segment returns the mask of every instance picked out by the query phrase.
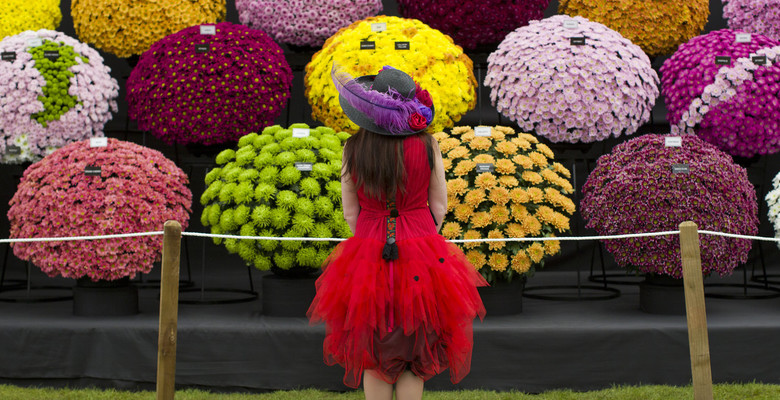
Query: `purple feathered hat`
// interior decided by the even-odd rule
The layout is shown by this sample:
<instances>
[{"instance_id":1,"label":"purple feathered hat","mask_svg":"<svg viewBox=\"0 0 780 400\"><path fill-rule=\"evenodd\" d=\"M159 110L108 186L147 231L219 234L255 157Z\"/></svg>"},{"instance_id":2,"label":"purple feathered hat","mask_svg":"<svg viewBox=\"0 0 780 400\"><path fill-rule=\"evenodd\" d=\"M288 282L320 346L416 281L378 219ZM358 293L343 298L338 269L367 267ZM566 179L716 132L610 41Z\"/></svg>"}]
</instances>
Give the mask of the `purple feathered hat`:
<instances>
[{"instance_id":1,"label":"purple feathered hat","mask_svg":"<svg viewBox=\"0 0 780 400\"><path fill-rule=\"evenodd\" d=\"M419 87L408 74L392 67L386 66L376 75L370 75L353 78L334 63L331 74L334 83L339 93L340 105L349 119L360 127L379 134L397 136L404 136L414 134L425 130L432 122L435 112L433 104L429 93Z\"/></svg>"}]
</instances>

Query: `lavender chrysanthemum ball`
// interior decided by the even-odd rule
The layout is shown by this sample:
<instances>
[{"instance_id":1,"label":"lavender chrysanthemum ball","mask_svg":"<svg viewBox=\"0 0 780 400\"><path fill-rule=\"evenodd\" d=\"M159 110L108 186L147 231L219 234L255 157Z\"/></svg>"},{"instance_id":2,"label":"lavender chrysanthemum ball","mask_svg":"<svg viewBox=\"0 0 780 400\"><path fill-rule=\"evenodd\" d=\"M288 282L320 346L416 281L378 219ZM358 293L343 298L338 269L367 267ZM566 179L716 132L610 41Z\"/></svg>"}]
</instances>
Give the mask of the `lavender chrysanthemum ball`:
<instances>
[{"instance_id":1,"label":"lavender chrysanthemum ball","mask_svg":"<svg viewBox=\"0 0 780 400\"><path fill-rule=\"evenodd\" d=\"M723 0L723 15L731 29L743 30L747 32L765 35L776 40L780 40L780 0Z\"/></svg>"},{"instance_id":2,"label":"lavender chrysanthemum ball","mask_svg":"<svg viewBox=\"0 0 780 400\"><path fill-rule=\"evenodd\" d=\"M601 24L589 21L583 17L554 16L518 29L508 35L490 56L485 85L491 88L491 100L500 113L518 124L523 130L532 131L554 142L592 142L634 133L640 126L650 120L650 113L658 93L658 77L644 52L618 33Z\"/></svg>"},{"instance_id":3,"label":"lavender chrysanthemum ball","mask_svg":"<svg viewBox=\"0 0 780 400\"><path fill-rule=\"evenodd\" d=\"M236 0L236 5L241 23L248 26L265 31L278 42L298 46L320 46L341 28L345 27L358 20L377 15L382 9L382 0Z\"/></svg>"}]
</instances>

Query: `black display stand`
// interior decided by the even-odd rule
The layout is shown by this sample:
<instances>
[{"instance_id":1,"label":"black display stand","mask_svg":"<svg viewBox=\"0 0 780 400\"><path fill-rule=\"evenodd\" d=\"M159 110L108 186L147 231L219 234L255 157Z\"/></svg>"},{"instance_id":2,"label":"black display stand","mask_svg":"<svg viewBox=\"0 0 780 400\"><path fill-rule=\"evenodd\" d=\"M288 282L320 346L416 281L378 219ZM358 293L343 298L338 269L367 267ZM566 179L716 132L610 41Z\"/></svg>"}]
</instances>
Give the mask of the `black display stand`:
<instances>
[{"instance_id":1,"label":"black display stand","mask_svg":"<svg viewBox=\"0 0 780 400\"><path fill-rule=\"evenodd\" d=\"M68 286L52 285L33 285L31 277L31 263L26 262L26 279L19 285L8 288L4 286L4 279L7 262L4 262L2 273L2 279L0 279L0 302L23 303L35 303L64 301L73 299L72 288Z\"/></svg>"},{"instance_id":2,"label":"black display stand","mask_svg":"<svg viewBox=\"0 0 780 400\"><path fill-rule=\"evenodd\" d=\"M184 304L206 305L239 303L253 301L260 296L255 290L252 275L252 267L246 265L248 277L249 289L223 288L206 288L206 238L203 238L200 288L193 287L180 290L179 303ZM188 295L191 293L199 294L194 298Z\"/></svg>"}]
</instances>

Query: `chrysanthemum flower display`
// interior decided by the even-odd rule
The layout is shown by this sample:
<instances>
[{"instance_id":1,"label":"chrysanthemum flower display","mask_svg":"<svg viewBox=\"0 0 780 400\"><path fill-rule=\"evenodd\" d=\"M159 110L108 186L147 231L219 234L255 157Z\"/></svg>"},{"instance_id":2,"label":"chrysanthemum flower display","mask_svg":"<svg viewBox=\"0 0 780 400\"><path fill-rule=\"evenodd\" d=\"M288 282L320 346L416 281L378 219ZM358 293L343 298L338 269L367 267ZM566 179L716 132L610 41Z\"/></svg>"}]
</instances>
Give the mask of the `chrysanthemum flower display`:
<instances>
[{"instance_id":1,"label":"chrysanthemum flower display","mask_svg":"<svg viewBox=\"0 0 780 400\"><path fill-rule=\"evenodd\" d=\"M520 28L509 34L488 59L489 63L485 83L491 90L491 101L503 115L515 122L524 130L532 131L554 142L592 142L635 132L641 125L649 121L652 108L658 95L658 78L647 57L641 49L605 26L580 17L554 16L541 21L532 21L529 26Z\"/></svg>"},{"instance_id":2,"label":"chrysanthemum flower display","mask_svg":"<svg viewBox=\"0 0 780 400\"><path fill-rule=\"evenodd\" d=\"M110 71L97 51L62 33L48 30L41 30L36 32L30 31L7 37L0 42L0 128L0 163L15 163L36 161L68 143L102 135L104 126L117 110L116 98L119 90L116 80L111 77Z\"/></svg>"},{"instance_id":3,"label":"chrysanthemum flower display","mask_svg":"<svg viewBox=\"0 0 780 400\"><path fill-rule=\"evenodd\" d=\"M162 0L148 1L126 0L71 0L71 10L76 34L81 40L107 52L122 58L143 54L152 44L165 37L180 30L197 24L214 23L225 19L226 11L225 0Z\"/></svg>"},{"instance_id":4,"label":"chrysanthemum flower display","mask_svg":"<svg viewBox=\"0 0 780 400\"><path fill-rule=\"evenodd\" d=\"M359 128L348 119L340 108L337 91L331 79L331 71L334 62L338 63L346 73L354 77L377 74L387 64L407 73L424 89L430 93L436 110L435 118L428 128L429 132L435 132L454 125L460 117L476 105L476 80L474 76L472 61L463 52L461 47L454 44L451 38L417 20L381 16L366 18L340 30L326 41L322 50L316 53L306 68L305 82L306 94L313 111L313 118L332 128L353 133Z\"/></svg>"},{"instance_id":5,"label":"chrysanthemum flower display","mask_svg":"<svg viewBox=\"0 0 780 400\"><path fill-rule=\"evenodd\" d=\"M667 135L649 134L632 139L615 147L611 153L602 156L584 186L580 209L588 227L603 235L627 234L677 230L681 222L692 220L701 229L754 236L758 230L757 203L754 187L748 180L746 170L734 163L728 154L692 135L682 136L680 147L667 146ZM676 278L682 277L679 235L608 240L603 243L614 256L619 265L637 267L641 272L666 275ZM701 244L702 269L705 274L716 273L722 276L730 274L737 265L746 261L752 241L703 234L700 238Z\"/></svg>"},{"instance_id":6,"label":"chrysanthemum flower display","mask_svg":"<svg viewBox=\"0 0 780 400\"><path fill-rule=\"evenodd\" d=\"M186 228L193 196L187 187L188 179L183 171L157 151L131 143L108 138L106 147L93 147L90 140L69 144L27 168L10 205L9 213L11 238L85 236L160 231L167 220L176 220ZM69 278L89 277L93 280L113 280L151 271L154 261L161 258L162 236L146 236L133 238L25 243L13 244L14 253L21 259L30 261L51 277L58 275Z\"/></svg>"},{"instance_id":7,"label":"chrysanthemum flower display","mask_svg":"<svg viewBox=\"0 0 780 400\"><path fill-rule=\"evenodd\" d=\"M723 0L723 17L727 20L729 28L767 36L776 40L780 40L780 0Z\"/></svg>"},{"instance_id":8,"label":"chrysanthemum flower display","mask_svg":"<svg viewBox=\"0 0 780 400\"><path fill-rule=\"evenodd\" d=\"M669 54L676 50L679 45L698 35L703 29L709 18L709 0L662 1L632 0L611 1L599 0L560 0L558 9L560 13L573 16L578 15L603 24L619 33L641 48L650 56Z\"/></svg>"},{"instance_id":9,"label":"chrysanthemum flower display","mask_svg":"<svg viewBox=\"0 0 780 400\"><path fill-rule=\"evenodd\" d=\"M299 46L320 46L339 29L347 26L357 20L376 15L382 10L381 0L315 0L306 2L293 0L236 0L236 5L241 23L266 32L278 42Z\"/></svg>"},{"instance_id":10,"label":"chrysanthemum flower display","mask_svg":"<svg viewBox=\"0 0 780 400\"><path fill-rule=\"evenodd\" d=\"M516 237L550 237L569 232L569 220L576 207L569 197L573 190L569 172L562 164L555 162L553 152L533 135L515 132L511 127L454 127L450 133L442 132L434 134L442 151L448 191L448 211L441 232L446 239L511 238ZM461 245L468 258L489 282L508 281L541 267L546 256L559 253L560 241L539 242L472 242Z\"/></svg>"},{"instance_id":11,"label":"chrysanthemum flower display","mask_svg":"<svg viewBox=\"0 0 780 400\"><path fill-rule=\"evenodd\" d=\"M218 165L205 176L207 187L200 201L205 206L200 220L206 226L211 226L211 233L248 236L287 237L317 237L322 238L351 236L351 232L343 216L340 179L342 146L350 134L325 127L311 129L305 124L293 124L287 130L277 125L263 129L261 134L252 133L241 138L238 143L238 150L226 149L215 157ZM224 244L229 252L239 254L247 263L261 270L270 270L282 274L305 274L315 272L337 243L325 241L304 242L300 241L252 240L225 239ZM222 239L215 239L215 243L222 243Z\"/></svg>"},{"instance_id":12,"label":"chrysanthemum flower display","mask_svg":"<svg viewBox=\"0 0 780 400\"><path fill-rule=\"evenodd\" d=\"M663 75L663 88L670 113L669 120L672 124L672 133L694 134L734 156L746 157L777 152L780 148L780 72L780 43L774 42L764 36L752 35L751 43L734 43L735 32L724 30L710 35L713 45L709 47L702 45L703 39L683 45L675 55L665 62L661 70Z\"/></svg>"},{"instance_id":13,"label":"chrysanthemum flower display","mask_svg":"<svg viewBox=\"0 0 780 400\"><path fill-rule=\"evenodd\" d=\"M54 30L58 27L61 21L62 17L60 9L60 0L38 0L34 1L24 0L3 0L0 4L0 39L20 33L29 30L36 31L42 29Z\"/></svg>"},{"instance_id":14,"label":"chrysanthemum flower display","mask_svg":"<svg viewBox=\"0 0 780 400\"><path fill-rule=\"evenodd\" d=\"M201 34L201 26L193 26L158 41L142 57L127 81L128 91L129 116L137 120L139 128L150 132L167 143L196 143L208 145L236 140L244 135L271 125L288 102L293 73L280 48L265 32L226 22L214 25L215 34Z\"/></svg>"},{"instance_id":15,"label":"chrysanthemum flower display","mask_svg":"<svg viewBox=\"0 0 780 400\"><path fill-rule=\"evenodd\" d=\"M406 18L418 19L452 37L457 44L469 49L473 49L479 45L499 42L510 32L521 26L527 25L529 21L543 18L544 11L548 6L551 0L525 0L521 1L511 0L399 0L399 12Z\"/></svg>"},{"instance_id":16,"label":"chrysanthemum flower display","mask_svg":"<svg viewBox=\"0 0 780 400\"><path fill-rule=\"evenodd\" d=\"M773 189L767 193L765 197L768 207L768 212L769 222L773 225L775 232L775 237L780 238L780 173L773 178ZM780 243L777 244L780 248Z\"/></svg>"}]
</instances>

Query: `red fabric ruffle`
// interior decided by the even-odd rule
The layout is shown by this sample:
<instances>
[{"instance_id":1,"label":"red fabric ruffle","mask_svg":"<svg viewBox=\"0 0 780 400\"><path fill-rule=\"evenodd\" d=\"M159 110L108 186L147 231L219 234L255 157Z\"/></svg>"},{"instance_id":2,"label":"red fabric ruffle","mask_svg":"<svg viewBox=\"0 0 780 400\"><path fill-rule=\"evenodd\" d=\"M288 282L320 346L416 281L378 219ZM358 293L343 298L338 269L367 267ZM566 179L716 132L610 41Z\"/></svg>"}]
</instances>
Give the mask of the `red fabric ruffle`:
<instances>
[{"instance_id":1,"label":"red fabric ruffle","mask_svg":"<svg viewBox=\"0 0 780 400\"><path fill-rule=\"evenodd\" d=\"M425 380L449 368L451 381L455 384L469 373L473 343L472 326L475 317L484 318L485 311L476 288L488 284L468 261L462 251L439 235L438 234L398 241L399 259L389 263L381 258L383 242L370 238L354 237L338 245L326 261L323 273L316 283L317 293L308 313L311 323L326 322L327 334L323 346L325 362L329 365L339 364L345 368L344 384L354 388L358 388L364 370L375 370L387 383L394 383L403 371L408 369Z\"/></svg>"}]
</instances>

